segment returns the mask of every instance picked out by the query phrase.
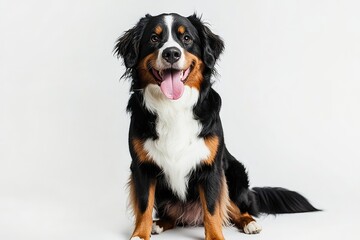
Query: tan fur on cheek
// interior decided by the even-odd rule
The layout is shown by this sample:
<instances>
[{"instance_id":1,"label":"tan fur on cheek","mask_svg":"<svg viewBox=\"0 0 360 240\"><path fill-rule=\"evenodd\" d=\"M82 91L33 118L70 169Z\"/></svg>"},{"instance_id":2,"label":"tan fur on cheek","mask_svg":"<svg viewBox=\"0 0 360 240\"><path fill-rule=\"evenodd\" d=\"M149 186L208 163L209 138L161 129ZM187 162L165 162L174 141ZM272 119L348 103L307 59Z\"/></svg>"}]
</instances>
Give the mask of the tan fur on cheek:
<instances>
[{"instance_id":1,"label":"tan fur on cheek","mask_svg":"<svg viewBox=\"0 0 360 240\"><path fill-rule=\"evenodd\" d=\"M150 71L151 71L151 69L155 64L157 57L158 53L157 51L148 55L140 61L137 67L137 69L140 79L139 78L140 82L139 87L141 88L145 88L149 83L157 84L157 83L154 77Z\"/></svg>"},{"instance_id":2,"label":"tan fur on cheek","mask_svg":"<svg viewBox=\"0 0 360 240\"><path fill-rule=\"evenodd\" d=\"M200 87L203 80L203 76L202 74L204 69L204 65L202 61L199 58L192 54L188 52L185 52L186 66L192 67L192 69L185 83L185 85L196 88L196 89L200 90Z\"/></svg>"}]
</instances>

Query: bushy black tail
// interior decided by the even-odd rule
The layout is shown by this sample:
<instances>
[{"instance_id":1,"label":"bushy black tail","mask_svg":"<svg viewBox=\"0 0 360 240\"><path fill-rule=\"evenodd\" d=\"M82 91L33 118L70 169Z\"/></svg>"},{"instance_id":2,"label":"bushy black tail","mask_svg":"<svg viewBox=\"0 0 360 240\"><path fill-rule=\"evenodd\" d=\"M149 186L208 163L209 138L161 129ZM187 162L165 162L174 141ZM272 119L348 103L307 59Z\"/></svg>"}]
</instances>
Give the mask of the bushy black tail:
<instances>
[{"instance_id":1,"label":"bushy black tail","mask_svg":"<svg viewBox=\"0 0 360 240\"><path fill-rule=\"evenodd\" d=\"M320 211L310 204L308 200L297 192L278 187L264 187L260 188L256 187L252 189L255 194L255 197L259 213L277 214L286 213L298 213L305 212Z\"/></svg>"}]
</instances>

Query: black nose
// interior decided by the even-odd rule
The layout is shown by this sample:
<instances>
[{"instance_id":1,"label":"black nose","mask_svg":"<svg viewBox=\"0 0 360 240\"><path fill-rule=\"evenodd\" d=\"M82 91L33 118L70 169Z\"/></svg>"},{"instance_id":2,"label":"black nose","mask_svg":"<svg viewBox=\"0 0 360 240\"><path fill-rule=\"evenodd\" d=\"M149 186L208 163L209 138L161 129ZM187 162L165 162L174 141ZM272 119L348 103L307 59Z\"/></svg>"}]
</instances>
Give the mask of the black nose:
<instances>
[{"instance_id":1,"label":"black nose","mask_svg":"<svg viewBox=\"0 0 360 240\"><path fill-rule=\"evenodd\" d=\"M181 55L181 51L178 48L174 47L169 47L165 49L164 48L162 55L162 56L165 60L171 64L175 63L176 62L180 59Z\"/></svg>"}]
</instances>

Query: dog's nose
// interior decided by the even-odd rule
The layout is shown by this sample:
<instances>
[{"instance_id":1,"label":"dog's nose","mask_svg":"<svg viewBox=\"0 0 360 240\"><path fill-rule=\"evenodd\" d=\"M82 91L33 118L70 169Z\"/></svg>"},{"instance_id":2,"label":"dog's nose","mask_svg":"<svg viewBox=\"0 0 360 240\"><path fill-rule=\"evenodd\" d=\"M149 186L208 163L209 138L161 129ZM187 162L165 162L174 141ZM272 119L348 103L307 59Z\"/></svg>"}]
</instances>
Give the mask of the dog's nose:
<instances>
[{"instance_id":1,"label":"dog's nose","mask_svg":"<svg viewBox=\"0 0 360 240\"><path fill-rule=\"evenodd\" d=\"M175 63L176 62L180 59L181 55L181 51L178 48L174 47L169 47L165 49L164 48L162 55L162 56L165 60L171 64Z\"/></svg>"}]
</instances>

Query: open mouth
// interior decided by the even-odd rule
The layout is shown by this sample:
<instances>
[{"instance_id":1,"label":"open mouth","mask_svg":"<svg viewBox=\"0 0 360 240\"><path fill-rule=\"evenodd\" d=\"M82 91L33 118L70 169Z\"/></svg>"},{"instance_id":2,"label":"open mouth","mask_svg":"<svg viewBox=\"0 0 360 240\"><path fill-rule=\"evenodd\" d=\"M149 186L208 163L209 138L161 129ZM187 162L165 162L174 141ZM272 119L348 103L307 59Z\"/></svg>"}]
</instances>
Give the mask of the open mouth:
<instances>
[{"instance_id":1,"label":"open mouth","mask_svg":"<svg viewBox=\"0 0 360 240\"><path fill-rule=\"evenodd\" d=\"M167 98L174 100L175 100L179 99L182 95L184 90L184 84L186 81L188 77L191 70L191 66L185 70L180 70L171 68L162 70L157 70L153 68L152 69L152 73L157 81L159 85L161 90Z\"/></svg>"},{"instance_id":2,"label":"open mouth","mask_svg":"<svg viewBox=\"0 0 360 240\"><path fill-rule=\"evenodd\" d=\"M152 68L152 73L156 79L159 84L160 85L163 80L164 82L164 78L166 78L170 73L174 78L174 76L178 78L181 82L185 83L190 72L190 66L188 69L184 70L180 70L169 68L170 69L158 70Z\"/></svg>"}]
</instances>

